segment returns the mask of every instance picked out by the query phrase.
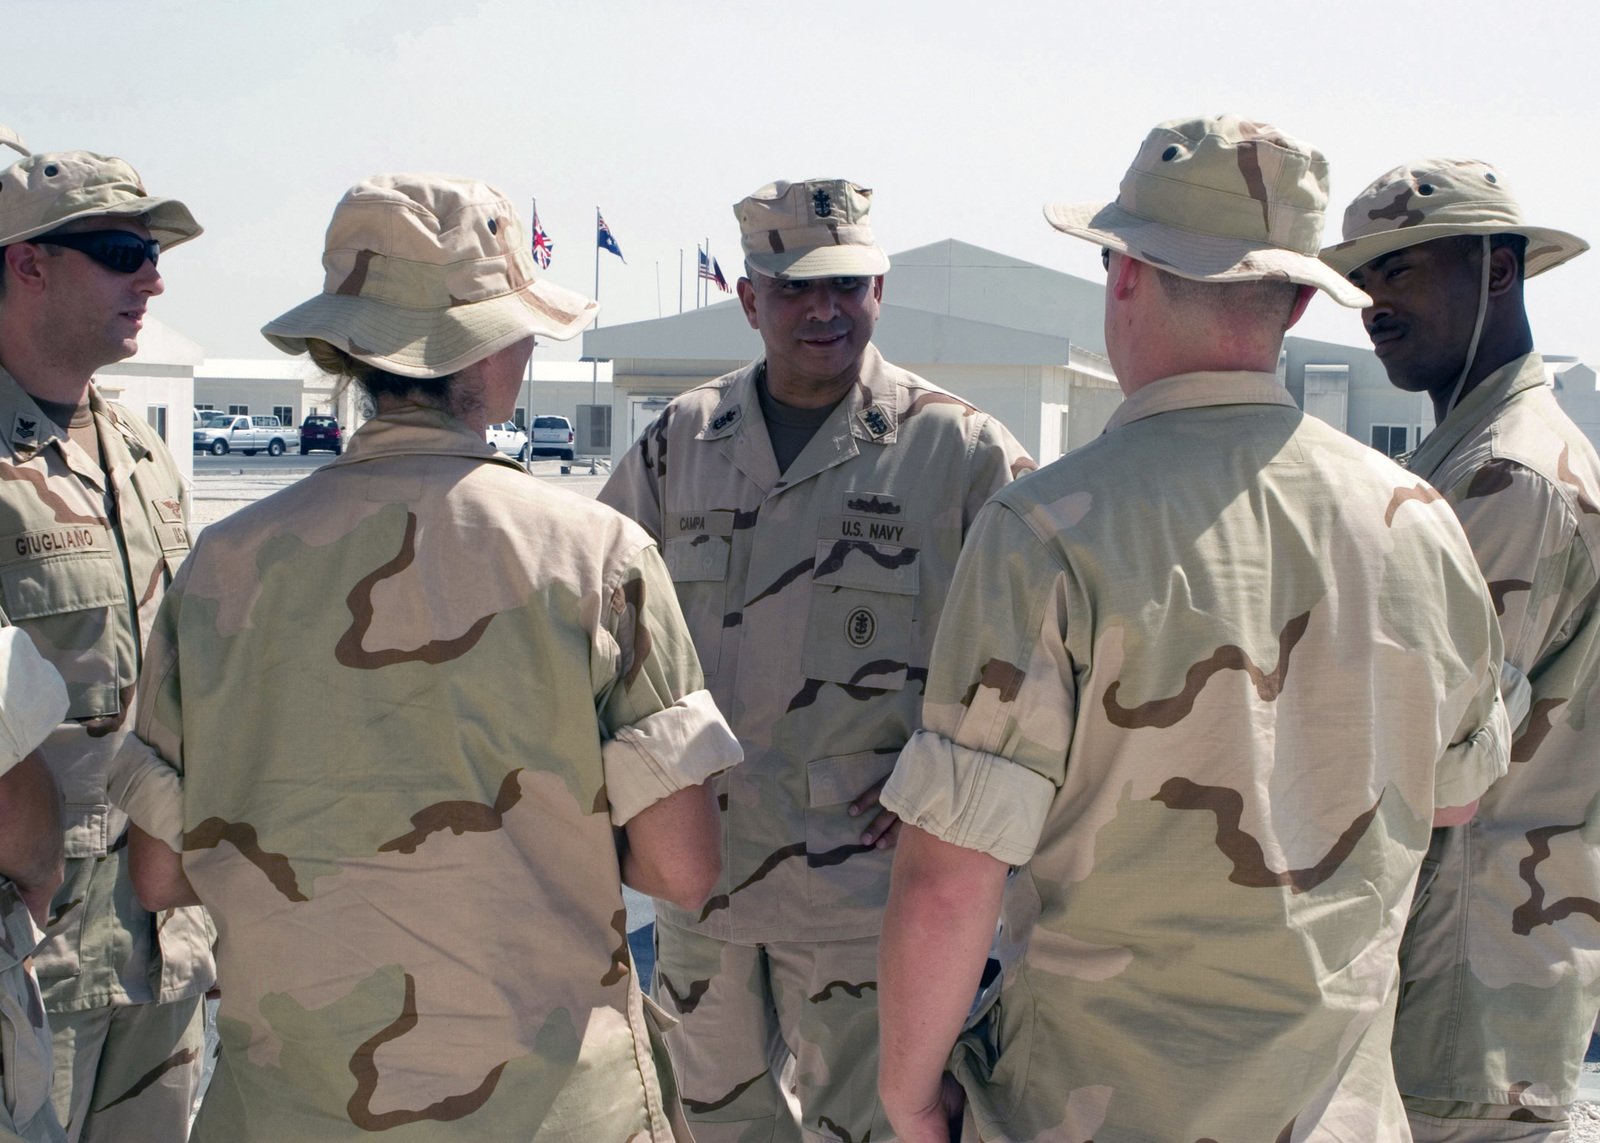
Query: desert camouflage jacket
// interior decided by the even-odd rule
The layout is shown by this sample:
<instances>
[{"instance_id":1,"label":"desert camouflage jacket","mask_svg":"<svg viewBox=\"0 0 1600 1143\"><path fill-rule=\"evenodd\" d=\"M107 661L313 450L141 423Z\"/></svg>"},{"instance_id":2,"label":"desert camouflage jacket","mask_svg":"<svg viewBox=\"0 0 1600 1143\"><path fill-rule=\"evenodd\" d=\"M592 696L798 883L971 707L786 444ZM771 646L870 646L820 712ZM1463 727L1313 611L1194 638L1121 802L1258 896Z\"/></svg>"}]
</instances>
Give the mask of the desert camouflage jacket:
<instances>
[{"instance_id":1,"label":"desert camouflage jacket","mask_svg":"<svg viewBox=\"0 0 1600 1143\"><path fill-rule=\"evenodd\" d=\"M151 641L139 731L182 775L184 872L218 920L222 1055L196 1128L196 1140L358 1140L380 1131L413 1140L673 1140L678 1100L630 965L615 830L648 805L737 761L735 740L706 695L669 581L649 537L619 514L536 481L446 414L411 406L368 421L331 465L207 529L169 594Z\"/></svg>"},{"instance_id":2,"label":"desert camouflage jacket","mask_svg":"<svg viewBox=\"0 0 1600 1143\"><path fill-rule=\"evenodd\" d=\"M1418 904L1404 952L1402 995L1396 1028L1395 1060L1402 1091L1429 1098L1532 1105L1569 1103L1575 1097L1580 1067L1600 998L1600 725L1589 712L1600 680L1600 460L1583 434L1558 405L1537 353L1510 362L1468 393L1407 463L1442 491L1460 518L1499 611L1507 661L1531 683L1531 713L1515 735L1509 772L1483 799L1476 820L1436 838Z\"/></svg>"},{"instance_id":3,"label":"desert camouflage jacket","mask_svg":"<svg viewBox=\"0 0 1600 1143\"><path fill-rule=\"evenodd\" d=\"M35 961L50 1011L175 999L205 991L213 981L209 925L201 909L175 910L156 918L139 906L125 872L125 817L108 803L106 769L133 725L134 690L144 642L166 587L188 551L186 490L165 446L147 422L90 390L90 403L104 461L104 470L43 413L11 376L0 369L0 606L9 622L24 629L68 684L68 719L41 747L65 801L66 879L55 898L47 938Z\"/></svg>"},{"instance_id":4,"label":"desert camouflage jacket","mask_svg":"<svg viewBox=\"0 0 1600 1143\"><path fill-rule=\"evenodd\" d=\"M781 477L761 413L755 380L761 361L681 395L664 410L619 465L600 497L639 522L660 541L712 693L740 739L746 762L720 779L725 845L722 881L699 915L660 904L662 918L718 938L738 941L847 939L877 934L893 851L866 849L858 843L867 819L848 816L849 802L886 776L917 721L932 640L965 533L987 497L1034 463L999 422L936 386L889 364L869 345L860 380Z\"/></svg>"},{"instance_id":5,"label":"desert camouflage jacket","mask_svg":"<svg viewBox=\"0 0 1600 1143\"><path fill-rule=\"evenodd\" d=\"M1490 602L1461 529L1435 491L1382 456L1298 410L1272 374L1196 373L1154 382L1124 401L1102 437L1000 493L983 512L965 550L934 652L923 727L901 755L885 799L911 825L1021 868L1007 883L1002 946L1012 949L997 1005L958 1046L951 1066L968 1090L985 1141L1396 1139L1404 1121L1388 1058L1396 952L1435 808L1470 803L1505 768L1509 731L1496 683L1502 645Z\"/></svg>"}]
</instances>

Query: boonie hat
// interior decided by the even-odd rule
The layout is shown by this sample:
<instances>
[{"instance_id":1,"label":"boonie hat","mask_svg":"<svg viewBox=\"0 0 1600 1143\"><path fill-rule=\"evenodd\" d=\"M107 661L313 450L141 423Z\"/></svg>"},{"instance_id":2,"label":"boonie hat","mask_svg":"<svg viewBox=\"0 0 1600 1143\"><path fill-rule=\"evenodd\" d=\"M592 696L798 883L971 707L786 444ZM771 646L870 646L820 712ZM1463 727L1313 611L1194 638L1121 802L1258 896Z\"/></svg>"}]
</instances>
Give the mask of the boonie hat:
<instances>
[{"instance_id":1,"label":"boonie hat","mask_svg":"<svg viewBox=\"0 0 1600 1143\"><path fill-rule=\"evenodd\" d=\"M1397 167L1378 178L1353 201L1343 216L1343 241L1321 251L1322 259L1344 276L1380 256L1410 246L1448 236L1520 234L1529 240L1524 255L1524 276L1530 278L1569 260L1590 248L1585 240L1559 230L1525 225L1520 207L1503 175L1489 163L1474 159L1440 158Z\"/></svg>"},{"instance_id":2,"label":"boonie hat","mask_svg":"<svg viewBox=\"0 0 1600 1143\"><path fill-rule=\"evenodd\" d=\"M165 251L202 233L202 229L185 205L177 200L149 197L137 172L123 159L82 151L30 154L13 131L0 126L0 141L25 155L0 173L0 247L34 238L76 219L102 216L139 217Z\"/></svg>"},{"instance_id":3,"label":"boonie hat","mask_svg":"<svg viewBox=\"0 0 1600 1143\"><path fill-rule=\"evenodd\" d=\"M1056 229L1115 250L1184 278L1225 282L1278 278L1322 289L1343 306L1366 306L1370 298L1317 258L1328 195L1327 160L1318 150L1269 126L1230 115L1164 122L1149 133L1123 180L1113 203L1051 203L1043 211Z\"/></svg>"},{"instance_id":4,"label":"boonie hat","mask_svg":"<svg viewBox=\"0 0 1600 1143\"><path fill-rule=\"evenodd\" d=\"M795 183L780 181L768 184L739 202L733 208L739 222L745 259L753 269L769 277L800 280L828 277L879 276L890 268L889 258L876 241L867 219L873 191L842 179L817 179Z\"/></svg>"},{"instance_id":5,"label":"boonie hat","mask_svg":"<svg viewBox=\"0 0 1600 1143\"><path fill-rule=\"evenodd\" d=\"M531 335L568 340L595 319L598 302L537 277L525 229L511 202L496 188L477 180L443 175L402 173L372 176L351 188L337 204L325 238L323 292L264 326L261 332L277 347L289 353L305 352L307 338L323 339L363 362L402 376L426 378L450 374Z\"/></svg>"}]
</instances>

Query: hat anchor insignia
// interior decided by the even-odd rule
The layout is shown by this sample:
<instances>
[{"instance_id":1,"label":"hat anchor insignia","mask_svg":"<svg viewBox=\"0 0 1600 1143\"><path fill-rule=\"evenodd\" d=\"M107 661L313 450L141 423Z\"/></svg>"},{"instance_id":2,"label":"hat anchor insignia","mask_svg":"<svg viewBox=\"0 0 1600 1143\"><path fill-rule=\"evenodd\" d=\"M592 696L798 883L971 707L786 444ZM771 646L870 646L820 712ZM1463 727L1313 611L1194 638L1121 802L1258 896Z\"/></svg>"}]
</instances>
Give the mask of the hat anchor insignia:
<instances>
[{"instance_id":1,"label":"hat anchor insignia","mask_svg":"<svg viewBox=\"0 0 1600 1143\"><path fill-rule=\"evenodd\" d=\"M814 210L816 215L823 218L830 217L833 212L832 202L830 193L826 189L818 188L812 196Z\"/></svg>"}]
</instances>

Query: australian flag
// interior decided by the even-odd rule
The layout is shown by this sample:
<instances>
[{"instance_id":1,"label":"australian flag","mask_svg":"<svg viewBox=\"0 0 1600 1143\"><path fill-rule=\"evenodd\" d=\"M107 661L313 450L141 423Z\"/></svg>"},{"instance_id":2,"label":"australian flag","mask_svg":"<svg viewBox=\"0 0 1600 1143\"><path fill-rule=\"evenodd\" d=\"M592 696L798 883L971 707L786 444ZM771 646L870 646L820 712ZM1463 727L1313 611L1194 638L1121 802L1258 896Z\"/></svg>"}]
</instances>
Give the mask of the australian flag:
<instances>
[{"instance_id":1,"label":"australian flag","mask_svg":"<svg viewBox=\"0 0 1600 1143\"><path fill-rule=\"evenodd\" d=\"M532 256L541 269L547 269L551 263L553 252L553 242L543 230L535 207L532 219Z\"/></svg>"},{"instance_id":2,"label":"australian flag","mask_svg":"<svg viewBox=\"0 0 1600 1143\"><path fill-rule=\"evenodd\" d=\"M597 246L615 255L625 263L625 259L615 238L597 208Z\"/></svg>"}]
</instances>

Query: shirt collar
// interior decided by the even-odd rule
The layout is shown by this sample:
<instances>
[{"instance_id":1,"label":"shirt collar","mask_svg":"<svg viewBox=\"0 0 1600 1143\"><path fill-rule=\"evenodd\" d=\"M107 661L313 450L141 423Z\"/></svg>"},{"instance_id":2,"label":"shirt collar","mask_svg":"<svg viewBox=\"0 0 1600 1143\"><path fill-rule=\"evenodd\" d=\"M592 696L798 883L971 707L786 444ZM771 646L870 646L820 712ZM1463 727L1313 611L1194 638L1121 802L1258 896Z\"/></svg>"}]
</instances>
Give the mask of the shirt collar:
<instances>
[{"instance_id":1,"label":"shirt collar","mask_svg":"<svg viewBox=\"0 0 1600 1143\"><path fill-rule=\"evenodd\" d=\"M478 433L457 418L439 409L417 404L403 404L370 419L351 435L341 456L335 458L328 466L355 463L387 456L425 454L463 456L503 463L515 469L522 470L518 463L502 455Z\"/></svg>"},{"instance_id":2,"label":"shirt collar","mask_svg":"<svg viewBox=\"0 0 1600 1143\"><path fill-rule=\"evenodd\" d=\"M875 346L869 343L864 352L859 378L834 409L834 416L846 418L854 437L884 444L894 444L901 412L897 402L898 391L888 366ZM755 378L766 363L762 358L739 372L697 435L697 439L714 440L731 436L748 417L759 414L759 401Z\"/></svg>"},{"instance_id":3,"label":"shirt collar","mask_svg":"<svg viewBox=\"0 0 1600 1143\"><path fill-rule=\"evenodd\" d=\"M1430 479L1461 442L1482 430L1498 408L1517 394L1547 384L1545 364L1537 351L1513 359L1490 374L1462 398L1426 438L1407 462L1408 470Z\"/></svg>"},{"instance_id":4,"label":"shirt collar","mask_svg":"<svg viewBox=\"0 0 1600 1143\"><path fill-rule=\"evenodd\" d=\"M1147 384L1126 398L1109 419L1105 429L1108 433L1133 422L1163 413L1200 407L1254 404L1297 406L1275 374L1238 371L1207 371L1176 375Z\"/></svg>"}]
</instances>

